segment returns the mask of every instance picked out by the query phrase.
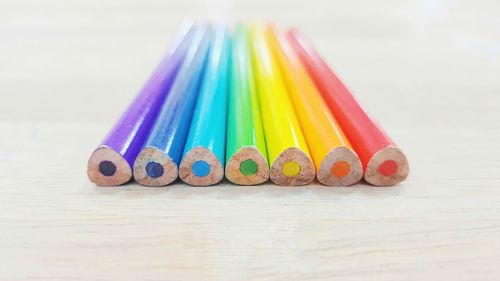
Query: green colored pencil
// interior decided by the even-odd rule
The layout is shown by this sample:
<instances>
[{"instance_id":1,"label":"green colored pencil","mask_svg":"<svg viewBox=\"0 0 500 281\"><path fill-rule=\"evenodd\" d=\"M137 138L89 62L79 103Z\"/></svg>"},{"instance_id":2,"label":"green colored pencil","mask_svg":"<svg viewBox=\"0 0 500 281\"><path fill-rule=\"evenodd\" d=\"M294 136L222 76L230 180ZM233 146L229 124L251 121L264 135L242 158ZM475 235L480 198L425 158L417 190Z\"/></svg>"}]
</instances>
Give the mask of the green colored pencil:
<instances>
[{"instance_id":1,"label":"green colored pencil","mask_svg":"<svg viewBox=\"0 0 500 281\"><path fill-rule=\"evenodd\" d=\"M226 163L225 174L227 179L236 184L245 185L253 185L262 183L268 180L269 176L269 166L267 162L267 154L264 134L256 89L253 78L250 52L248 46L246 31L244 26L240 24L236 27L235 38L233 48L233 59L230 91L228 105L228 121L226 151Z\"/></svg>"}]
</instances>

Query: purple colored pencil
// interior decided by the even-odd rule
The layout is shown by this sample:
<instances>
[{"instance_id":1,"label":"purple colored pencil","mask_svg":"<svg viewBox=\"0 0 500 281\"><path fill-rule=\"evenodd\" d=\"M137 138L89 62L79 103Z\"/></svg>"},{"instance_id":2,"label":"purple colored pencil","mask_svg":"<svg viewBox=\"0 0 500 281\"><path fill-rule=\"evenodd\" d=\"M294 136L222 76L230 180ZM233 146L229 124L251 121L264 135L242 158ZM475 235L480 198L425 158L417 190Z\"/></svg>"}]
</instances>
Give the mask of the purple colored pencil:
<instances>
[{"instance_id":1,"label":"purple colored pencil","mask_svg":"<svg viewBox=\"0 0 500 281\"><path fill-rule=\"evenodd\" d=\"M89 179L97 185L106 186L115 186L128 182L132 177L132 169L135 159L142 148L154 124L163 103L173 83L191 42L196 29L195 25L190 22L183 25L175 40L173 45L145 85L113 128L108 134L101 145L93 152L88 162L87 172Z\"/></svg>"}]
</instances>

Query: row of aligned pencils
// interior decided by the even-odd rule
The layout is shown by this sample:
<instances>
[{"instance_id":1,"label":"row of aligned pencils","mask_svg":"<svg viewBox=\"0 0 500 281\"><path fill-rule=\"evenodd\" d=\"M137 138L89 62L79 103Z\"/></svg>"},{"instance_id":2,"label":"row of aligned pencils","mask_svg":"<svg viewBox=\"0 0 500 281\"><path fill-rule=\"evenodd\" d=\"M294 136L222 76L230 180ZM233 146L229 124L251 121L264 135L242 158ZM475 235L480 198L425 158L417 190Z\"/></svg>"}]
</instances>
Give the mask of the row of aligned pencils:
<instances>
[{"instance_id":1,"label":"row of aligned pencils","mask_svg":"<svg viewBox=\"0 0 500 281\"><path fill-rule=\"evenodd\" d=\"M279 185L305 185L317 178L320 183L331 186L349 186L364 178L366 182L379 186L395 185L407 177L409 170L406 157L375 121L366 112L306 39L294 28L283 34L273 25L236 25L233 38L225 26L212 26L206 23L186 23L181 29L174 44L141 91L88 161L88 175L90 180L98 185L109 186L124 184L133 178L144 186L162 186L170 184L178 178L191 185L204 186L217 184L225 177L233 183L243 185L257 185L270 180Z\"/></svg>"}]
</instances>

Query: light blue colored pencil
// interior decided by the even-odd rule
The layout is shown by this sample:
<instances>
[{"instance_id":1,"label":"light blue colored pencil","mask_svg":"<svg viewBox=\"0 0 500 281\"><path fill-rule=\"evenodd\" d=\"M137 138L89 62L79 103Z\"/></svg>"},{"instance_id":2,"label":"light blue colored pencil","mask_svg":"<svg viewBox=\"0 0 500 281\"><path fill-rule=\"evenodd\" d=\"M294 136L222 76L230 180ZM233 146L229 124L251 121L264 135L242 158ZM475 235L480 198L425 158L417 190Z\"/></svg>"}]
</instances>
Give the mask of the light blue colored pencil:
<instances>
[{"instance_id":1,"label":"light blue colored pencil","mask_svg":"<svg viewBox=\"0 0 500 281\"><path fill-rule=\"evenodd\" d=\"M139 184L150 186L161 186L166 185L174 181L178 176L178 168L190 126L200 87L206 65L207 56L213 36L213 32L211 28L208 24L200 24L197 29L183 63L175 81L161 109L155 124L149 136L144 149L140 152L134 164L134 177Z\"/></svg>"},{"instance_id":2,"label":"light blue colored pencil","mask_svg":"<svg viewBox=\"0 0 500 281\"><path fill-rule=\"evenodd\" d=\"M216 184L222 180L224 175L225 146L226 138L227 108L227 103L230 77L229 72L231 56L231 39L227 28L223 26L217 26L215 33L214 41L211 48L208 59L204 78L191 125L188 138L184 150L184 154L179 171L179 177L185 182L191 185L200 186L204 186Z\"/></svg>"}]
</instances>

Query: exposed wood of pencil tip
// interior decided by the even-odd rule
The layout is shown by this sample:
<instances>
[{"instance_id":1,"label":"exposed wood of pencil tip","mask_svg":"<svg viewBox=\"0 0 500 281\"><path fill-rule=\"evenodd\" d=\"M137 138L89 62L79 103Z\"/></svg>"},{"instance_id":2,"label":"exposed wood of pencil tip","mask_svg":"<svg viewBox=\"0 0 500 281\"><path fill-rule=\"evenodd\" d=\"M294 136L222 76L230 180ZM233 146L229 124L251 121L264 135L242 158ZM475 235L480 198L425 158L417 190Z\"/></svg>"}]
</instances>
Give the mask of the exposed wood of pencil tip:
<instances>
[{"instance_id":1,"label":"exposed wood of pencil tip","mask_svg":"<svg viewBox=\"0 0 500 281\"><path fill-rule=\"evenodd\" d=\"M129 181L132 177L132 171L128 163L121 155L111 148L103 145L97 148L92 154L88 161L88 165L87 172L89 179L96 184L100 186L115 186L123 184ZM109 175L105 175L101 172L100 167L102 162L108 162L113 168Z\"/></svg>"},{"instance_id":2,"label":"exposed wood of pencil tip","mask_svg":"<svg viewBox=\"0 0 500 281\"><path fill-rule=\"evenodd\" d=\"M341 146L333 149L327 154L321 163L317 177L319 182L325 185L334 186L347 186L355 184L363 178L363 169L362 164L359 158L353 150L346 147ZM334 175L333 170L337 164L345 165L345 174L339 177Z\"/></svg>"},{"instance_id":3,"label":"exposed wood of pencil tip","mask_svg":"<svg viewBox=\"0 0 500 281\"><path fill-rule=\"evenodd\" d=\"M271 167L270 174L270 178L274 183L278 185L289 186L296 186L305 185L309 183L314 180L315 176L315 171L313 163L310 157L300 149L295 147L290 147L281 152L275 160ZM284 166L288 163L295 163L298 167L298 173L293 176L288 176L283 173Z\"/></svg>"},{"instance_id":4,"label":"exposed wood of pencil tip","mask_svg":"<svg viewBox=\"0 0 500 281\"><path fill-rule=\"evenodd\" d=\"M206 186L213 185L218 183L222 180L224 175L224 171L221 163L214 153L208 149L204 147L199 146L192 149L186 153L181 162L179 170L179 177L186 183L195 186ZM198 161L203 161L210 166L209 173L205 176L197 176L193 170L193 164Z\"/></svg>"},{"instance_id":5,"label":"exposed wood of pencil tip","mask_svg":"<svg viewBox=\"0 0 500 281\"><path fill-rule=\"evenodd\" d=\"M134 177L137 182L142 185L155 187L164 186L169 184L176 180L178 176L178 170L177 166L167 154L163 151L155 147L146 147L141 151L136 160L134 164ZM162 169L161 176L155 177L149 176L146 168L149 163L156 163L160 165Z\"/></svg>"},{"instance_id":6,"label":"exposed wood of pencil tip","mask_svg":"<svg viewBox=\"0 0 500 281\"><path fill-rule=\"evenodd\" d=\"M407 178L409 171L409 165L406 157L402 151L397 147L393 145L389 145L375 154L369 161L366 168L364 179L369 183L378 186L390 186L395 185L403 181Z\"/></svg>"},{"instance_id":7,"label":"exposed wood of pencil tip","mask_svg":"<svg viewBox=\"0 0 500 281\"><path fill-rule=\"evenodd\" d=\"M226 178L230 181L236 184L243 185L257 185L266 182L269 178L269 168L268 164L266 160L263 156L258 149L252 146L247 146L240 149L231 157L226 165ZM240 168L242 162L246 161L248 160L253 161L256 165L256 172L252 174L247 175L243 174Z\"/></svg>"}]
</instances>

